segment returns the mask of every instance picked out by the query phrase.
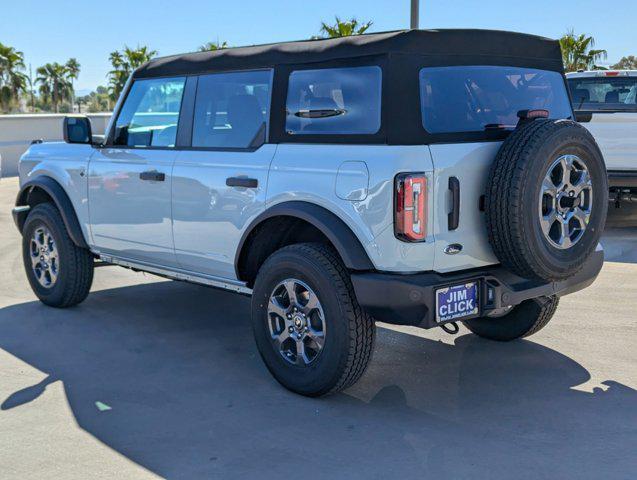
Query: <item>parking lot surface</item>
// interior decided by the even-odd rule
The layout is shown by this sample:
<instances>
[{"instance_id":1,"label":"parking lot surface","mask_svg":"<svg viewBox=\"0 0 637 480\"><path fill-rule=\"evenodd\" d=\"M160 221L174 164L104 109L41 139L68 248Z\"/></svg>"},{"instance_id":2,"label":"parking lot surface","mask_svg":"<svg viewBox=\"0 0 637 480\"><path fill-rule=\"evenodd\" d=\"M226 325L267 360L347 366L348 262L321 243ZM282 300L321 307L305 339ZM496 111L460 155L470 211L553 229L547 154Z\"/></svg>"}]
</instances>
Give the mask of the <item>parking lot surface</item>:
<instances>
[{"instance_id":1,"label":"parking lot surface","mask_svg":"<svg viewBox=\"0 0 637 480\"><path fill-rule=\"evenodd\" d=\"M91 296L78 307L60 311L41 305L30 291L21 265L20 239L9 214L18 187L17 179L0 180L0 477L5 478L304 478L517 478L628 479L637 473L637 228L608 229L603 241L608 260L594 286L562 300L554 321L531 339L504 344L483 341L464 330L454 337L440 331L379 325L376 351L369 370L357 385L343 393L324 399L307 399L287 392L272 379L258 356L251 334L248 298L111 267L98 268Z\"/></svg>"}]
</instances>

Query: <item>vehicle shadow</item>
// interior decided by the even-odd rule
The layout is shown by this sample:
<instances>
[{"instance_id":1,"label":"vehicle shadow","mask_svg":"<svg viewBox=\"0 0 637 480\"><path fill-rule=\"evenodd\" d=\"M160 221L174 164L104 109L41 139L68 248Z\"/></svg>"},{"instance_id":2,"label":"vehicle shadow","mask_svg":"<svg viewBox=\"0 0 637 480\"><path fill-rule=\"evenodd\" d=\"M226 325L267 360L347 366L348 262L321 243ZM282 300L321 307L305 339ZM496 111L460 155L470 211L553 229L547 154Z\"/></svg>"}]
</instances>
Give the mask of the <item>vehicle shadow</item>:
<instances>
[{"instance_id":1,"label":"vehicle shadow","mask_svg":"<svg viewBox=\"0 0 637 480\"><path fill-rule=\"evenodd\" d=\"M80 427L127 458L165 478L283 478L297 474L305 478L422 478L424 473L434 478L628 478L636 469L637 391L610 380L591 392L573 389L591 379L584 367L558 352L526 340L502 345L464 334L450 344L380 328L374 361L363 379L349 391L324 399L309 399L291 394L275 383L259 359L251 335L248 298L174 282L161 282L94 292L81 307L60 311L32 302L0 309L0 348L48 375L46 379L0 400L1 415L37 399L51 382L62 381L72 411Z\"/></svg>"}]
</instances>

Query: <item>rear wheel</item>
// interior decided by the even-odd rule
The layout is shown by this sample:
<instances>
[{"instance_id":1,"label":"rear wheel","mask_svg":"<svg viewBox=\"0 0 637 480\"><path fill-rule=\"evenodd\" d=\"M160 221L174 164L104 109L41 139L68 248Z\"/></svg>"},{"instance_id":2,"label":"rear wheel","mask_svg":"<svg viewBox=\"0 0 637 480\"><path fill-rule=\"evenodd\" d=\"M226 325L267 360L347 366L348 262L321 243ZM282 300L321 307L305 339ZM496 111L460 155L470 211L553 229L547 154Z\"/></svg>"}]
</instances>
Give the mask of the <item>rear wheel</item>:
<instances>
[{"instance_id":1,"label":"rear wheel","mask_svg":"<svg viewBox=\"0 0 637 480\"><path fill-rule=\"evenodd\" d=\"M330 248L317 244L296 244L281 249L270 256L260 269L254 287L252 301L252 317L254 333L258 349L269 371L285 387L301 395L318 396L333 393L349 387L361 377L371 357L375 335L374 321L361 309L356 300L348 273L337 255Z\"/></svg>"},{"instance_id":2,"label":"rear wheel","mask_svg":"<svg viewBox=\"0 0 637 480\"><path fill-rule=\"evenodd\" d=\"M75 245L67 233L62 217L56 207L48 202L34 207L29 214L25 222L23 230L23 261L27 277L33 291L42 302L50 306L62 308L75 305L83 301L89 293L93 278L93 258L90 252Z\"/></svg>"},{"instance_id":3,"label":"rear wheel","mask_svg":"<svg viewBox=\"0 0 637 480\"><path fill-rule=\"evenodd\" d=\"M484 317L464 321L464 325L474 334L487 339L499 341L509 341L530 336L534 334L546 326L553 316L557 308L559 300L556 296L542 297L526 301L514 307L511 312L501 317L494 318Z\"/></svg>"}]
</instances>

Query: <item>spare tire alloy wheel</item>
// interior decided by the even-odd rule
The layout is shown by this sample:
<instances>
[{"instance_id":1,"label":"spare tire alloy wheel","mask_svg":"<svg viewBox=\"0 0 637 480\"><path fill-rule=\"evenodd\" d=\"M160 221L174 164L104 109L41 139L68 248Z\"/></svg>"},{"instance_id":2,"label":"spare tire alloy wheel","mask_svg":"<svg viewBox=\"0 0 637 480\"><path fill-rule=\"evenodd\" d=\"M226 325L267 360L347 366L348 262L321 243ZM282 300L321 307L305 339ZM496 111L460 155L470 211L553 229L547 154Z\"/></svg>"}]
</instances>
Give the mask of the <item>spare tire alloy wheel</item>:
<instances>
[{"instance_id":1,"label":"spare tire alloy wheel","mask_svg":"<svg viewBox=\"0 0 637 480\"><path fill-rule=\"evenodd\" d=\"M549 168L542 184L539 204L540 210L540 223L545 237L551 245L559 249L567 249L576 244L584 235L592 213L593 191L592 182L586 165L582 159L576 155L561 155Z\"/></svg>"},{"instance_id":2,"label":"spare tire alloy wheel","mask_svg":"<svg viewBox=\"0 0 637 480\"><path fill-rule=\"evenodd\" d=\"M275 347L287 362L301 366L309 365L319 356L324 346L326 333L325 316L320 302L315 292L305 283L297 279L289 278L278 284L274 289L270 297L268 305L268 324L271 337Z\"/></svg>"},{"instance_id":3,"label":"spare tire alloy wheel","mask_svg":"<svg viewBox=\"0 0 637 480\"><path fill-rule=\"evenodd\" d=\"M582 269L597 246L605 223L608 198L607 176L603 157L592 135L582 126L570 120L538 119L518 126L502 144L490 170L485 206L486 220L490 244L502 266L521 277L546 282L562 281L575 275Z\"/></svg>"}]
</instances>

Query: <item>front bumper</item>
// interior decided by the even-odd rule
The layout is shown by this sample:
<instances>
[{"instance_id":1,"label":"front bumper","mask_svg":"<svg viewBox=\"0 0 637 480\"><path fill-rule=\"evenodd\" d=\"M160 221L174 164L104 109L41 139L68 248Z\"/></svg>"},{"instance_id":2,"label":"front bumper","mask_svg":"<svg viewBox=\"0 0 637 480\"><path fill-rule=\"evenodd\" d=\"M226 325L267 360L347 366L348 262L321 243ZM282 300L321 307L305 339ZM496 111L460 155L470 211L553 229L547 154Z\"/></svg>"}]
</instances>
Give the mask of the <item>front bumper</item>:
<instances>
[{"instance_id":1,"label":"front bumper","mask_svg":"<svg viewBox=\"0 0 637 480\"><path fill-rule=\"evenodd\" d=\"M602 267L604 259L604 251L599 245L579 273L568 279L560 282L544 283L519 277L500 266L487 267L459 273L442 274L431 272L416 274L396 274L373 272L356 272L352 274L352 281L359 304L375 319L386 323L430 328L440 325L435 319L435 293L437 289L452 285L476 281L479 283L480 315L484 316L537 297L554 295L561 296L576 292L587 287L593 283Z\"/></svg>"},{"instance_id":2,"label":"front bumper","mask_svg":"<svg viewBox=\"0 0 637 480\"><path fill-rule=\"evenodd\" d=\"M29 206L17 206L12 209L12 214L14 222L21 234L22 232L22 228L24 224L31 207Z\"/></svg>"}]
</instances>

